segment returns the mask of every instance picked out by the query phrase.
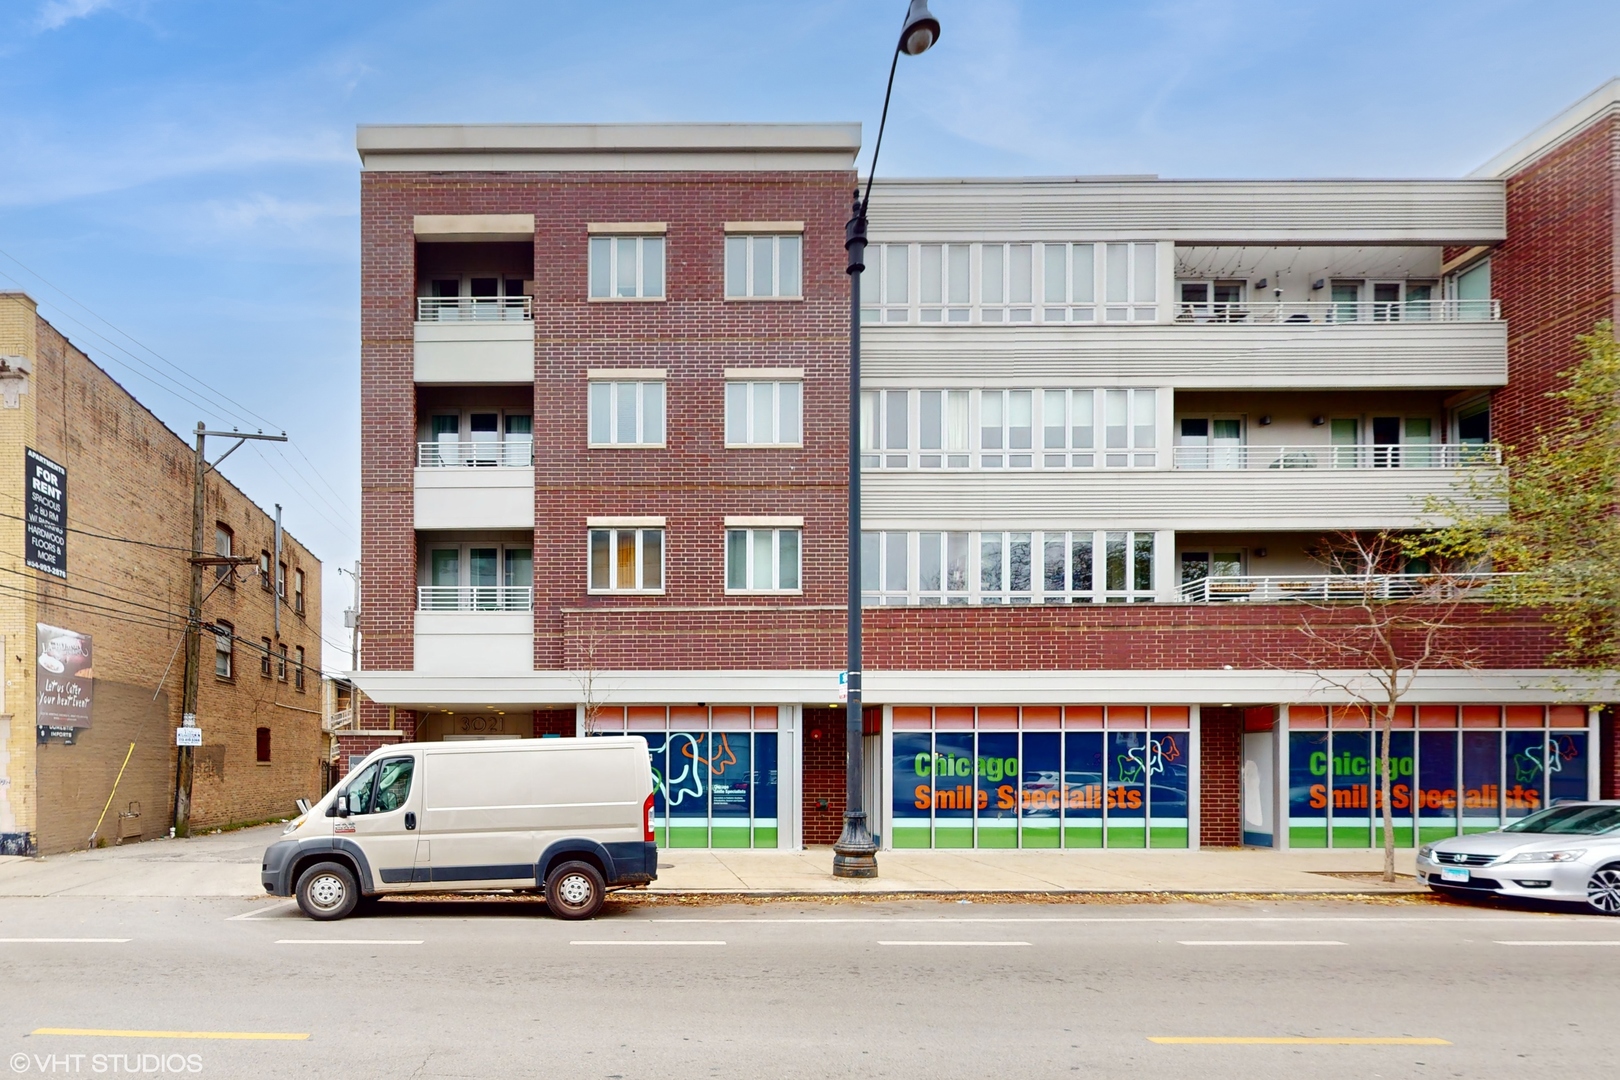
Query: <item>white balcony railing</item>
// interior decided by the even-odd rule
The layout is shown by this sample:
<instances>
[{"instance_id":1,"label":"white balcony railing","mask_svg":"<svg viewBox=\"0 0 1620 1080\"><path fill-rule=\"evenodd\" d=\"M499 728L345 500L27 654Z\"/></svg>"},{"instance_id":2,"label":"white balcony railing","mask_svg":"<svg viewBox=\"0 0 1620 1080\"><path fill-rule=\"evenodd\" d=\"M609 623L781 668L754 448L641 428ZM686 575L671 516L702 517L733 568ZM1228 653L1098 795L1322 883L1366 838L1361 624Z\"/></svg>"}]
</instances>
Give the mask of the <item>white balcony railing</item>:
<instances>
[{"instance_id":1,"label":"white balcony railing","mask_svg":"<svg viewBox=\"0 0 1620 1080\"><path fill-rule=\"evenodd\" d=\"M1173 310L1174 322L1182 324L1282 324L1286 325L1319 324L1461 322L1499 321L1501 303L1495 299L1440 299L1397 301L1270 301L1176 304Z\"/></svg>"},{"instance_id":2,"label":"white balcony railing","mask_svg":"<svg viewBox=\"0 0 1620 1080\"><path fill-rule=\"evenodd\" d=\"M472 612L477 613L530 612L533 604L533 588L529 586L419 586L417 610L421 612Z\"/></svg>"},{"instance_id":3,"label":"white balcony railing","mask_svg":"<svg viewBox=\"0 0 1620 1080\"><path fill-rule=\"evenodd\" d=\"M357 727L354 710L350 708L334 712L323 720L322 729L328 733L353 729Z\"/></svg>"},{"instance_id":4,"label":"white balcony railing","mask_svg":"<svg viewBox=\"0 0 1620 1080\"><path fill-rule=\"evenodd\" d=\"M532 298L528 296L509 297L417 297L417 321L426 323L507 322L520 322L532 320Z\"/></svg>"},{"instance_id":5,"label":"white balcony railing","mask_svg":"<svg viewBox=\"0 0 1620 1080\"><path fill-rule=\"evenodd\" d=\"M1174 465L1177 469L1200 470L1421 468L1443 468L1450 469L1500 466L1502 462L1501 446L1494 444L1317 445L1246 446L1175 446Z\"/></svg>"},{"instance_id":6,"label":"white balcony railing","mask_svg":"<svg viewBox=\"0 0 1620 1080\"><path fill-rule=\"evenodd\" d=\"M1432 599L1438 602L1462 598L1488 600L1502 597L1519 575L1502 573L1473 573L1465 574L1405 574L1256 576L1210 576L1182 585L1181 600L1193 603L1230 602L1296 602L1337 603L1410 599Z\"/></svg>"},{"instance_id":7,"label":"white balcony railing","mask_svg":"<svg viewBox=\"0 0 1620 1080\"><path fill-rule=\"evenodd\" d=\"M487 467L510 467L527 468L533 465L533 441L526 439L508 439L503 441L445 441L423 442L418 444L418 468Z\"/></svg>"}]
</instances>

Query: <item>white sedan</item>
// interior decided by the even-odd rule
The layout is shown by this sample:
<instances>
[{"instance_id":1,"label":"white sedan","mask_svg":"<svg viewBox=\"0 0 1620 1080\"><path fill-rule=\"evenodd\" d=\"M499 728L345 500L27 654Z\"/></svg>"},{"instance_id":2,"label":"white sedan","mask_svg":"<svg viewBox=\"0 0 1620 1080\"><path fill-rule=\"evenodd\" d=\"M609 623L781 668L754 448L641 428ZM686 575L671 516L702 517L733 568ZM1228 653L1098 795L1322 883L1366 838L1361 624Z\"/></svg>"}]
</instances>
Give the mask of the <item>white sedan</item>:
<instances>
[{"instance_id":1,"label":"white sedan","mask_svg":"<svg viewBox=\"0 0 1620 1080\"><path fill-rule=\"evenodd\" d=\"M1620 801L1561 803L1516 821L1498 830L1446 839L1420 847L1417 859L1417 874L1433 891L1456 895L1487 894L1586 904L1594 913L1620 916Z\"/></svg>"}]
</instances>

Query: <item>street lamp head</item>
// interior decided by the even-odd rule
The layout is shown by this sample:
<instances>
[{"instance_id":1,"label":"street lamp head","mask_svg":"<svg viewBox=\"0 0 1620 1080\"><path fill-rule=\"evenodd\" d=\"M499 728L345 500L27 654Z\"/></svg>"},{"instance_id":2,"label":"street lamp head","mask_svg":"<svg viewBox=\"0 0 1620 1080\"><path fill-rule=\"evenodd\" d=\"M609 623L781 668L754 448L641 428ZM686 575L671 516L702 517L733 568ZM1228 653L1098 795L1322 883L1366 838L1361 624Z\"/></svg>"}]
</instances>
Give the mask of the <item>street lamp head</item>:
<instances>
[{"instance_id":1,"label":"street lamp head","mask_svg":"<svg viewBox=\"0 0 1620 1080\"><path fill-rule=\"evenodd\" d=\"M940 22L930 13L926 0L911 0L904 27L900 36L899 48L908 55L915 56L925 52L937 42L940 34Z\"/></svg>"}]
</instances>

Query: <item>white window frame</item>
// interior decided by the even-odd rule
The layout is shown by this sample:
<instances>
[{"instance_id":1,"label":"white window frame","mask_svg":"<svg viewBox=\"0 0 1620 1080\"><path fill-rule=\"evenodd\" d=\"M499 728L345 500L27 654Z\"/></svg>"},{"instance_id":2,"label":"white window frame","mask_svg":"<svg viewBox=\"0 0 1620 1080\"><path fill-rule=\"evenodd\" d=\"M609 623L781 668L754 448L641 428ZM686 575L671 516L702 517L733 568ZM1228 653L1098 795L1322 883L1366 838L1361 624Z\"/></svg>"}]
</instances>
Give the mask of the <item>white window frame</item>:
<instances>
[{"instance_id":1,"label":"white window frame","mask_svg":"<svg viewBox=\"0 0 1620 1080\"><path fill-rule=\"evenodd\" d=\"M913 427L911 390L897 388L861 390L861 468L905 469L911 466L910 434Z\"/></svg>"},{"instance_id":2,"label":"white window frame","mask_svg":"<svg viewBox=\"0 0 1620 1080\"><path fill-rule=\"evenodd\" d=\"M1038 287L1036 281L1036 244L1016 242L979 244L979 316L982 323L1029 323L1034 321L1035 303ZM991 300L992 287L998 299ZM990 257L993 251L1000 253L994 258Z\"/></svg>"},{"instance_id":3,"label":"white window frame","mask_svg":"<svg viewBox=\"0 0 1620 1080\"><path fill-rule=\"evenodd\" d=\"M661 232L648 231L592 232L588 244L587 297L590 302L659 301L666 299L668 289L666 236ZM633 292L621 293L620 277L623 259L628 252L635 259ZM607 293L597 291L597 274L604 251L606 255ZM657 291L650 290L648 271L655 262L657 266ZM634 245L626 251L626 243Z\"/></svg>"},{"instance_id":4,"label":"white window frame","mask_svg":"<svg viewBox=\"0 0 1620 1080\"><path fill-rule=\"evenodd\" d=\"M979 393L978 423L973 429L979 441L979 468L984 469L1030 469L1035 467L1035 441L1038 428L1036 412L1036 396L1040 391L1019 388L1005 389L983 389ZM1029 420L1027 444L1013 446L1016 430L1012 423L1012 412L1017 403L1027 403ZM998 430L1001 447L987 447L983 445L985 433L990 430ZM993 408L987 407L990 402L996 402L994 409L1000 412L1000 426L988 424L987 417Z\"/></svg>"},{"instance_id":5,"label":"white window frame","mask_svg":"<svg viewBox=\"0 0 1620 1080\"><path fill-rule=\"evenodd\" d=\"M1165 558L1178 558L1153 530L1095 530L1021 529L970 531L925 528L915 531L871 530L863 533L863 605L868 606L920 606L957 605L989 606L1098 603L1149 603L1159 599L1155 587ZM1110 541L1125 544L1125 578L1120 588L1109 588L1107 561ZM938 545L941 579L938 588L922 586L923 555L930 543ZM1029 587L1013 589L1013 548L1028 543ZM1046 556L1048 544L1062 549L1063 561L1062 587L1048 587ZM1090 545L1086 555L1091 583L1077 588L1074 559L1077 543ZM964 580L953 589L948 576L952 545L966 554ZM1145 543L1149 559L1147 587L1136 580L1136 551ZM983 574L986 559L993 551L1000 588L986 588Z\"/></svg>"},{"instance_id":6,"label":"white window frame","mask_svg":"<svg viewBox=\"0 0 1620 1080\"><path fill-rule=\"evenodd\" d=\"M724 569L725 593L729 595L796 595L803 593L803 527L801 519L793 519L791 523L755 522L744 519L728 519L724 534ZM783 585L781 574L784 536L792 536L794 549L794 579L791 585ZM765 538L769 548L769 585L758 585L758 545L760 538ZM732 585L734 536L741 536L743 586Z\"/></svg>"},{"instance_id":7,"label":"white window frame","mask_svg":"<svg viewBox=\"0 0 1620 1080\"><path fill-rule=\"evenodd\" d=\"M215 624L214 643L215 661L214 668L215 678L234 679L235 672L234 657L234 625L228 622L216 620ZM220 669L222 659L225 669L222 673Z\"/></svg>"},{"instance_id":8,"label":"white window frame","mask_svg":"<svg viewBox=\"0 0 1620 1080\"><path fill-rule=\"evenodd\" d=\"M973 308L973 246L965 243L943 244L925 244L918 247L918 292L919 318L921 323L967 323L972 320ZM938 297L931 296L937 283Z\"/></svg>"},{"instance_id":9,"label":"white window frame","mask_svg":"<svg viewBox=\"0 0 1620 1080\"><path fill-rule=\"evenodd\" d=\"M585 549L587 593L591 595L661 595L666 591L668 546L666 531L661 518L656 524L640 519L623 520L593 519L588 524ZM629 585L622 585L614 580L618 565L617 557L620 543L627 533L635 547L632 560L636 580ZM645 546L648 534L657 534L659 543L658 560L659 583L651 588L645 584ZM606 533L608 585L599 587L593 577L593 556L597 534Z\"/></svg>"},{"instance_id":10,"label":"white window frame","mask_svg":"<svg viewBox=\"0 0 1620 1080\"><path fill-rule=\"evenodd\" d=\"M860 276L861 292L861 323L903 323L911 321L911 298L917 294L913 284L915 259L911 257L911 244L871 244L866 248L865 267ZM898 265L896 260L903 260L903 265Z\"/></svg>"},{"instance_id":11,"label":"white window frame","mask_svg":"<svg viewBox=\"0 0 1620 1080\"><path fill-rule=\"evenodd\" d=\"M763 225L759 232L728 227L724 253L724 295L727 300L803 300L803 241L802 230L767 231ZM761 246L769 244L771 271L770 291L756 292L756 269ZM789 262L793 266L792 284L797 287L791 292L784 291L784 269ZM733 274L739 249L741 253L742 291L737 290ZM785 249L790 247L792 251L790 256Z\"/></svg>"},{"instance_id":12,"label":"white window frame","mask_svg":"<svg viewBox=\"0 0 1620 1080\"><path fill-rule=\"evenodd\" d=\"M802 369L793 369L749 371L743 368L726 371L725 396L725 443L726 447L802 447L804 423L804 382ZM761 439L756 396L760 387L770 387L771 439ZM734 427L740 418L742 441L734 438ZM789 399L797 403L791 410L785 407ZM736 415L740 404L742 416ZM787 431L790 421L793 431Z\"/></svg>"},{"instance_id":13,"label":"white window frame","mask_svg":"<svg viewBox=\"0 0 1620 1080\"><path fill-rule=\"evenodd\" d=\"M593 449L656 449L667 445L668 419L667 379L662 369L637 372L587 372L587 446ZM619 421L620 387L634 387L635 403L635 440L617 440ZM657 386L659 425L656 439L649 439L649 388ZM596 422L599 394L606 394L607 416L610 437L603 441Z\"/></svg>"}]
</instances>

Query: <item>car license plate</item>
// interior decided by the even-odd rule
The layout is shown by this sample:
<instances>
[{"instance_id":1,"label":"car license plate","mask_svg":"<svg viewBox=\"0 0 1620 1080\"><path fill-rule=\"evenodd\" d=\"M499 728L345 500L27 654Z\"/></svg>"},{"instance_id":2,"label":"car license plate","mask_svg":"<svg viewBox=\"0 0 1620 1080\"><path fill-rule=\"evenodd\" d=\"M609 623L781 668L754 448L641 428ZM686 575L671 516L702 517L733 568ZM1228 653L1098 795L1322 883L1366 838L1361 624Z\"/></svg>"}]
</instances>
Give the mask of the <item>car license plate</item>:
<instances>
[{"instance_id":1,"label":"car license plate","mask_svg":"<svg viewBox=\"0 0 1620 1080\"><path fill-rule=\"evenodd\" d=\"M1441 872L1442 880L1448 882L1460 882L1465 883L1470 880L1470 872L1467 868L1455 867L1442 867Z\"/></svg>"}]
</instances>

